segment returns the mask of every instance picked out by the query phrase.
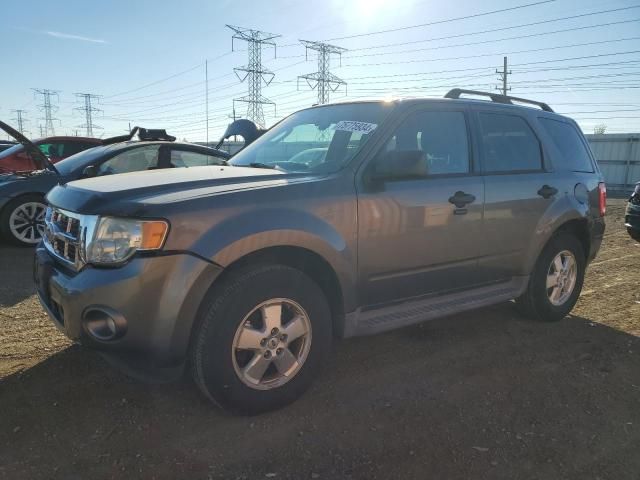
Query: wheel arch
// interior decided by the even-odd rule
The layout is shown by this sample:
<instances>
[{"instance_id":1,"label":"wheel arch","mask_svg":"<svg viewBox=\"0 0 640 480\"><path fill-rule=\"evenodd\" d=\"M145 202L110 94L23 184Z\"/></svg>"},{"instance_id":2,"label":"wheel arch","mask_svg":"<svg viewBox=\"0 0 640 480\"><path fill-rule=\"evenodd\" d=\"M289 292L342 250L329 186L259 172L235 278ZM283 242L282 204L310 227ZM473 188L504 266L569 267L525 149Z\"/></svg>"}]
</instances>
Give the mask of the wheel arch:
<instances>
[{"instance_id":1,"label":"wheel arch","mask_svg":"<svg viewBox=\"0 0 640 480\"><path fill-rule=\"evenodd\" d=\"M223 273L213 282L211 290L237 272L257 265L274 264L285 265L300 270L316 282L324 293L331 310L333 331L335 335L341 336L344 329L345 302L343 289L338 276L328 260L316 252L299 246L288 246L284 245L266 247L249 253L240 257L225 267Z\"/></svg>"}]
</instances>

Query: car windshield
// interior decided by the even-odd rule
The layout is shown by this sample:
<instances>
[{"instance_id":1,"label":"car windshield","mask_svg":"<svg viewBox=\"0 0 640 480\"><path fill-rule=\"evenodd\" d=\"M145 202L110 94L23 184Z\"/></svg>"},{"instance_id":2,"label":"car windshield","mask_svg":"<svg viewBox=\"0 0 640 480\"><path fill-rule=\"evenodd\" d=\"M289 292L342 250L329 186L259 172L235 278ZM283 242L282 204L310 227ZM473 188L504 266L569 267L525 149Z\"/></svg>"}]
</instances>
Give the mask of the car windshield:
<instances>
[{"instance_id":1,"label":"car windshield","mask_svg":"<svg viewBox=\"0 0 640 480\"><path fill-rule=\"evenodd\" d=\"M303 110L293 114L268 131L261 137L234 156L228 163L235 166L250 166L264 168L275 168L292 172L319 172L330 173L338 170L357 154L395 105L391 103L372 102L325 106Z\"/></svg>"},{"instance_id":2,"label":"car windshield","mask_svg":"<svg viewBox=\"0 0 640 480\"><path fill-rule=\"evenodd\" d=\"M0 153L0 159L5 158L21 151L24 150L24 146L21 144L17 144L1 152Z\"/></svg>"},{"instance_id":3,"label":"car windshield","mask_svg":"<svg viewBox=\"0 0 640 480\"><path fill-rule=\"evenodd\" d=\"M91 165L94 161L99 159L111 146L98 146L80 152L56 163L56 168L61 175L68 175L77 170L85 167Z\"/></svg>"}]
</instances>

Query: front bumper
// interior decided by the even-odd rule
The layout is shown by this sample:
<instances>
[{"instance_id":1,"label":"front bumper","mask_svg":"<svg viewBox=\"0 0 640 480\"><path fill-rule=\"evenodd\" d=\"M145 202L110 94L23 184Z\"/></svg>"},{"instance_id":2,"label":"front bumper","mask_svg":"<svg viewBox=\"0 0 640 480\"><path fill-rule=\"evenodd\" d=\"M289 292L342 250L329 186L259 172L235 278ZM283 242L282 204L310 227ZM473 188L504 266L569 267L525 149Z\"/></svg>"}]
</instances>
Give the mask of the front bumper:
<instances>
[{"instance_id":1,"label":"front bumper","mask_svg":"<svg viewBox=\"0 0 640 480\"><path fill-rule=\"evenodd\" d=\"M70 271L55 261L41 243L36 249L34 267L34 278L39 298L44 308L59 330L72 340L100 350L143 358L149 363L161 367L175 365L184 361L188 347L191 329L201 302L210 286L222 270L219 266L195 256L187 254L176 254L148 257L135 257L127 264L119 268L95 268L88 266L79 272ZM126 332L117 339L102 341L90 335L86 325L84 314L92 309L104 307L121 315L126 321Z\"/></svg>"}]
</instances>

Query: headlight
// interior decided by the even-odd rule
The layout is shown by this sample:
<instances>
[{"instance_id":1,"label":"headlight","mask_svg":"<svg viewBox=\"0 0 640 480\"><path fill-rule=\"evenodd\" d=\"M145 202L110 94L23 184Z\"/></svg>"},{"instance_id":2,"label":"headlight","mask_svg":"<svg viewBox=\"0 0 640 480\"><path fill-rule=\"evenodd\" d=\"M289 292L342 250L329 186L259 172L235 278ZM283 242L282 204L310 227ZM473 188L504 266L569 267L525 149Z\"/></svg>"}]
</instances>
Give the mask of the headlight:
<instances>
[{"instance_id":1,"label":"headlight","mask_svg":"<svg viewBox=\"0 0 640 480\"><path fill-rule=\"evenodd\" d=\"M126 261L137 251L159 250L163 246L168 230L168 224L164 221L148 221L110 217L101 217L97 223L93 237L89 241L86 247L86 263L103 264L117 264Z\"/></svg>"}]
</instances>

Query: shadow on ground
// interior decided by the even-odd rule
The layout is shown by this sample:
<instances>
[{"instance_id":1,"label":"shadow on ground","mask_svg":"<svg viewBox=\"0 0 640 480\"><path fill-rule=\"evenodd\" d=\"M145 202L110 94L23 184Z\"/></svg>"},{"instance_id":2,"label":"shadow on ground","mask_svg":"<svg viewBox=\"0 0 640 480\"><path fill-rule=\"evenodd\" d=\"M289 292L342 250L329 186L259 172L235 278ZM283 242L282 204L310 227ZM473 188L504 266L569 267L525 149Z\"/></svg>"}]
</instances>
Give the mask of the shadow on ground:
<instances>
[{"instance_id":1,"label":"shadow on ground","mask_svg":"<svg viewBox=\"0 0 640 480\"><path fill-rule=\"evenodd\" d=\"M80 347L71 347L32 368L0 381L0 475L9 478L64 478L137 476L148 478L262 478L274 472L277 478L382 478L510 479L600 478L633 479L640 470L640 339L596 323L596 319L570 317L557 324L530 323L517 316L509 303L372 337L339 342L323 375L300 401L278 412L256 417L230 417L206 402L188 380L172 384L150 385L131 380L109 367L98 355Z\"/></svg>"}]
</instances>

